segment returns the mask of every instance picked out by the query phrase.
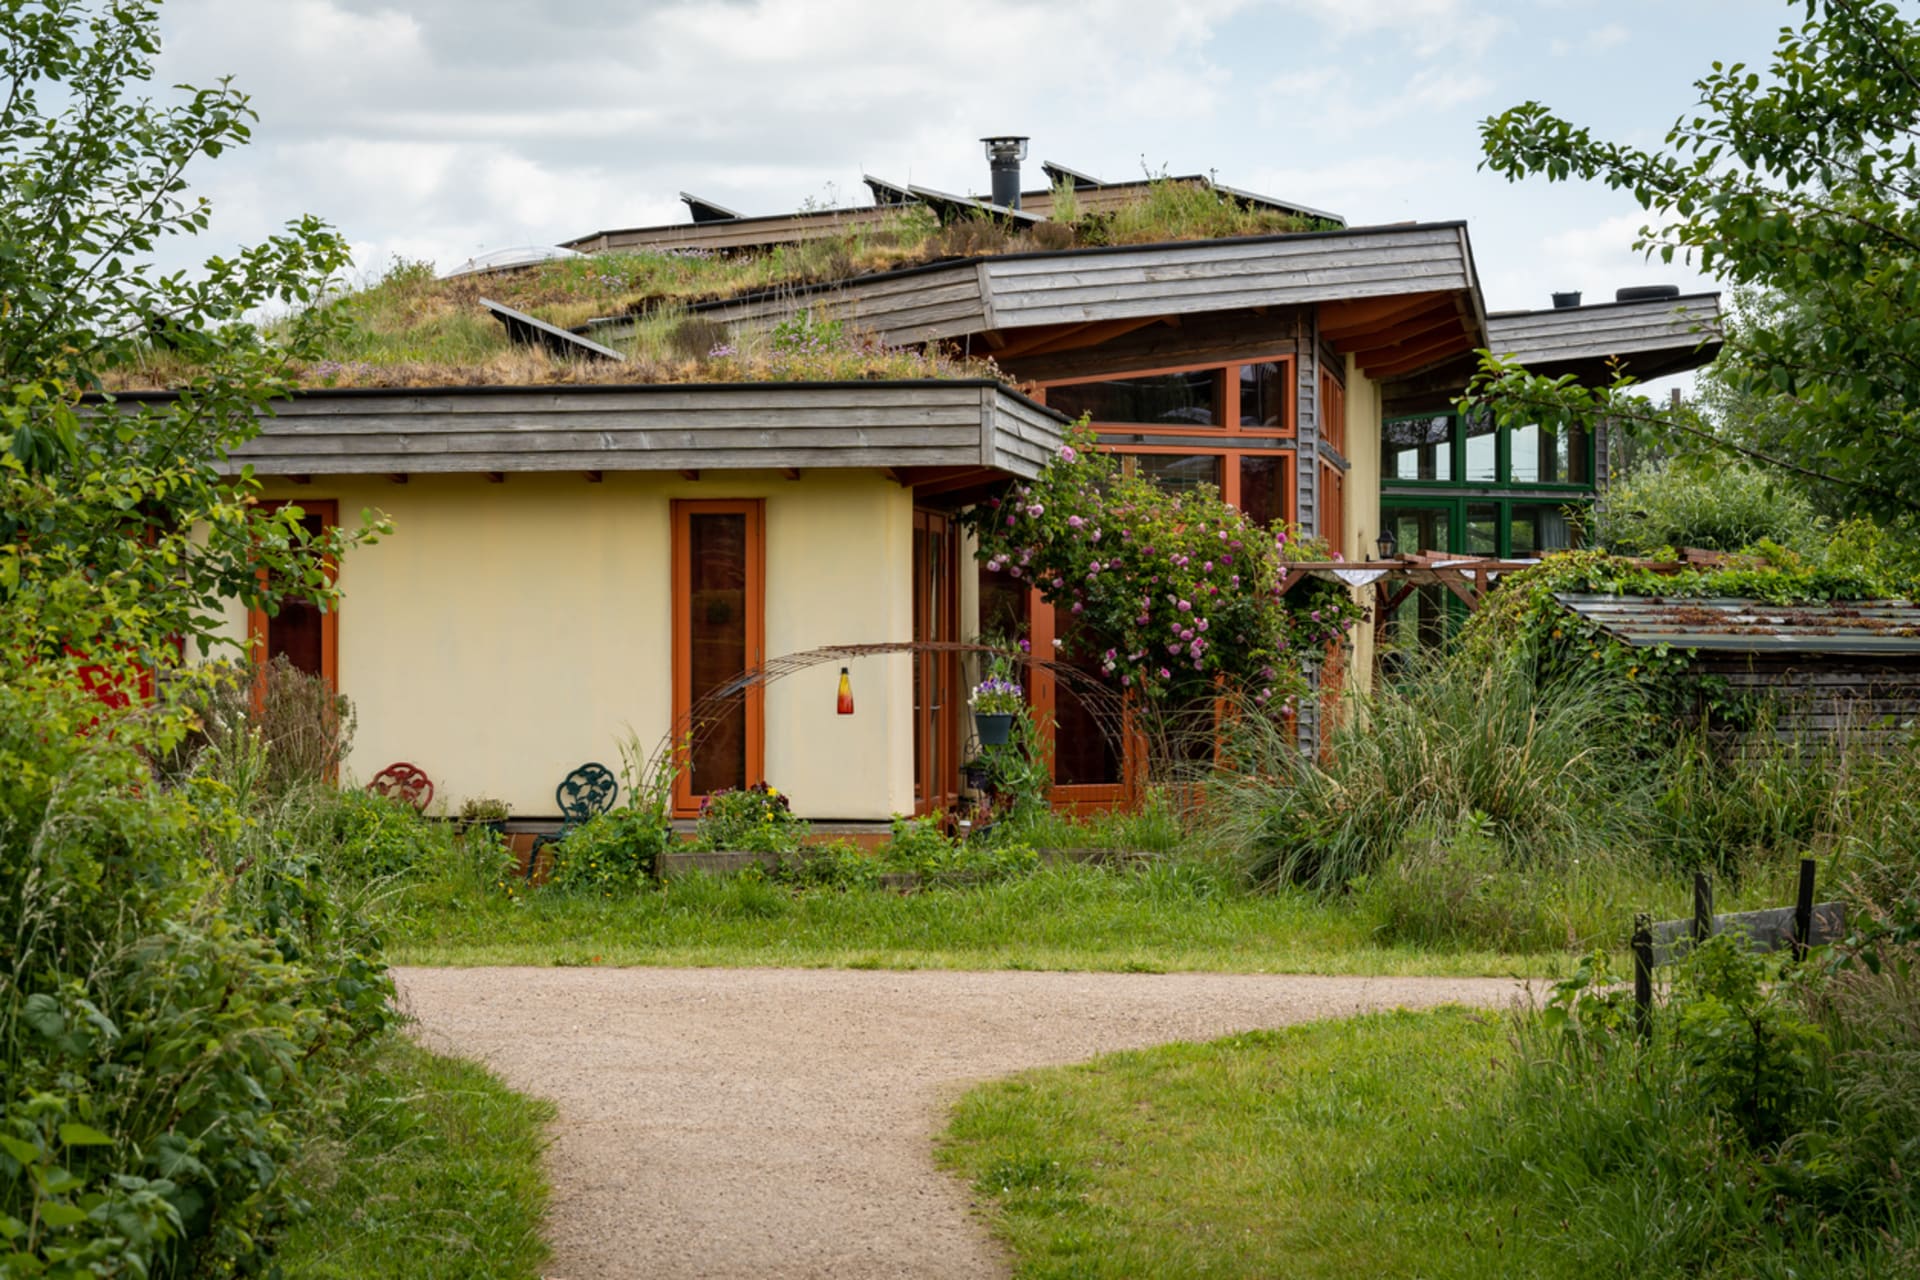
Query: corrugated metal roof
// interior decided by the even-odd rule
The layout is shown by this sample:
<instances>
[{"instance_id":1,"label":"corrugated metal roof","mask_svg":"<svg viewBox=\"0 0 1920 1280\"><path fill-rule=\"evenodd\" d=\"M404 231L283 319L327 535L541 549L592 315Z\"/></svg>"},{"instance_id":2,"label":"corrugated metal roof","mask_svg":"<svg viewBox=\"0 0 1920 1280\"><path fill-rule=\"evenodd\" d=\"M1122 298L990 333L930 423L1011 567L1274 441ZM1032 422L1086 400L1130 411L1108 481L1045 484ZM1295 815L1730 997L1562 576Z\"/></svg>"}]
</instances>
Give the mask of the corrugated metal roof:
<instances>
[{"instance_id":1,"label":"corrugated metal roof","mask_svg":"<svg viewBox=\"0 0 1920 1280\"><path fill-rule=\"evenodd\" d=\"M1556 593L1558 602L1601 627L1611 636L1635 647L1663 645L1682 649L1896 656L1920 655L1920 605L1907 601L1850 601L1781 605L1745 598L1642 597Z\"/></svg>"}]
</instances>

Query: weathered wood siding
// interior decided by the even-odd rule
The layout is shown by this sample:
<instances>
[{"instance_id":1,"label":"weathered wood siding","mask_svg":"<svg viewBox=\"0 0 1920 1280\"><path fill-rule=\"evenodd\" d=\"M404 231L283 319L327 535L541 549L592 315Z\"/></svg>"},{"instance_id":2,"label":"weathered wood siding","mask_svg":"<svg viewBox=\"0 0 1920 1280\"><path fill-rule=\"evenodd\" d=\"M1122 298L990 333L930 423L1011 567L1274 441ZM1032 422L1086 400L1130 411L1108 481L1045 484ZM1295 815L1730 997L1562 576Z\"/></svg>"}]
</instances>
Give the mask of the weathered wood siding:
<instances>
[{"instance_id":1,"label":"weathered wood siding","mask_svg":"<svg viewBox=\"0 0 1920 1280\"><path fill-rule=\"evenodd\" d=\"M1920 654L1882 659L1851 658L1836 655L1752 654L1701 652L1691 666L1697 674L1723 678L1735 693L1767 697L1773 701L1771 728L1776 738L1805 741L1840 735L1871 743L1892 741L1920 724Z\"/></svg>"},{"instance_id":2,"label":"weathered wood siding","mask_svg":"<svg viewBox=\"0 0 1920 1280\"><path fill-rule=\"evenodd\" d=\"M1471 287L1472 279L1458 227L1452 224L1399 230L1238 239L983 260L991 314L996 327L1005 328L1268 305L1303 304L1327 300Z\"/></svg>"},{"instance_id":3,"label":"weathered wood siding","mask_svg":"<svg viewBox=\"0 0 1920 1280\"><path fill-rule=\"evenodd\" d=\"M917 383L646 386L630 388L517 389L480 393L309 394L280 404L261 435L232 453L231 465L252 464L260 474L329 474L720 470L729 469L996 466L1030 478L1060 439L1059 418L995 383L958 381Z\"/></svg>"},{"instance_id":4,"label":"weathered wood siding","mask_svg":"<svg viewBox=\"0 0 1920 1280\"><path fill-rule=\"evenodd\" d=\"M1720 314L1717 294L1699 294L1676 298L1489 315L1487 326L1492 351L1531 365L1653 351L1683 350L1720 337Z\"/></svg>"},{"instance_id":5,"label":"weathered wood siding","mask_svg":"<svg viewBox=\"0 0 1920 1280\"><path fill-rule=\"evenodd\" d=\"M871 331L888 344L916 343L980 332L1163 315L1176 316L1258 307L1299 306L1323 301L1474 288L1475 282L1463 227L1450 223L1414 227L1289 235L989 257L697 306L695 311L724 323L765 327L811 307ZM616 341L633 328L631 320L597 322L591 331L597 341Z\"/></svg>"}]
</instances>

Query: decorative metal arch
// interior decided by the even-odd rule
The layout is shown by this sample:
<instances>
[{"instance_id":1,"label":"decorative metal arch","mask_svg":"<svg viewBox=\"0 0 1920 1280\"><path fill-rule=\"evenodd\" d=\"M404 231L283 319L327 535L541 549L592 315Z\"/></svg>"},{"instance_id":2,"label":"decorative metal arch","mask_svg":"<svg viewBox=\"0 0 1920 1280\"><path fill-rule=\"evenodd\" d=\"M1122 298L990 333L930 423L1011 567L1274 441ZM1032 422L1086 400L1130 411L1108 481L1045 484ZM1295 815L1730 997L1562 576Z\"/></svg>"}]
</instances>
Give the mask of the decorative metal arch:
<instances>
[{"instance_id":1,"label":"decorative metal arch","mask_svg":"<svg viewBox=\"0 0 1920 1280\"><path fill-rule=\"evenodd\" d=\"M744 670L700 699L677 718L645 762L649 776L658 777L676 753L689 754L715 729L723 712L744 701L749 690L766 687L801 671L824 665L843 665L856 658L901 655L940 654L975 655L1006 662L1029 672L1043 670L1071 692L1087 711L1117 759L1126 760L1128 738L1144 746L1144 781L1188 774L1199 743L1210 753L1215 734L1209 708L1204 732L1195 732L1193 709L1148 706L1074 663L975 642L957 641L902 641L823 646L776 657Z\"/></svg>"}]
</instances>

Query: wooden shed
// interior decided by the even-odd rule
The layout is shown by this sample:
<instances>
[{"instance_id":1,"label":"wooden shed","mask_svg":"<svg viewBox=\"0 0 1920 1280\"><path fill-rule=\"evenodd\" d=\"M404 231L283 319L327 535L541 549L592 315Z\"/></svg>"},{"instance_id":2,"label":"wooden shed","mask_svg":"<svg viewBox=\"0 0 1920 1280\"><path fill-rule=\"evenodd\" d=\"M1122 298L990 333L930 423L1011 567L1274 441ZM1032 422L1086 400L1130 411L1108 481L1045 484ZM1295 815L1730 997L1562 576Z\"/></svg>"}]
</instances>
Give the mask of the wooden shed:
<instances>
[{"instance_id":1,"label":"wooden shed","mask_svg":"<svg viewBox=\"0 0 1920 1280\"><path fill-rule=\"evenodd\" d=\"M1683 650L1692 654L1692 669L1701 676L1723 678L1734 692L1777 694L1776 734L1793 737L1828 736L1843 732L1871 740L1903 735L1920 725L1920 607L1910 600L1838 601L1783 605L1747 598L1640 597L1561 593L1555 599L1617 640L1637 648Z\"/></svg>"}]
</instances>

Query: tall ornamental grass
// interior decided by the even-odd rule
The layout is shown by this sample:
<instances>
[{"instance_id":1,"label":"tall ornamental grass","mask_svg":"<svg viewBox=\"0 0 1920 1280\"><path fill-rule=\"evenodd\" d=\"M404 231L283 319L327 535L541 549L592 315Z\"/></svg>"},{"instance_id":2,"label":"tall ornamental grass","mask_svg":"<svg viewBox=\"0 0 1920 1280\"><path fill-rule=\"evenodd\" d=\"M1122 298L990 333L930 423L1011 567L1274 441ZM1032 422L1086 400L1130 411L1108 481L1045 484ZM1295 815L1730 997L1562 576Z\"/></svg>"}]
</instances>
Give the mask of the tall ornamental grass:
<instances>
[{"instance_id":1,"label":"tall ornamental grass","mask_svg":"<svg viewBox=\"0 0 1920 1280\"><path fill-rule=\"evenodd\" d=\"M1258 884L1303 884L1322 891L1336 891L1379 869L1414 842L1447 841L1465 827L1480 833L1508 866L1559 865L1572 858L1603 858L1644 841L1650 823L1646 769L1623 730L1638 710L1634 692L1597 676L1540 684L1526 661L1510 658L1478 667L1442 658L1422 658L1404 677L1360 701L1353 715L1335 729L1320 759L1302 758L1290 723L1277 717L1244 713L1231 719L1220 770L1211 785L1205 819L1212 835Z\"/></svg>"}]
</instances>

